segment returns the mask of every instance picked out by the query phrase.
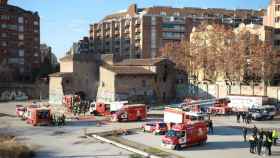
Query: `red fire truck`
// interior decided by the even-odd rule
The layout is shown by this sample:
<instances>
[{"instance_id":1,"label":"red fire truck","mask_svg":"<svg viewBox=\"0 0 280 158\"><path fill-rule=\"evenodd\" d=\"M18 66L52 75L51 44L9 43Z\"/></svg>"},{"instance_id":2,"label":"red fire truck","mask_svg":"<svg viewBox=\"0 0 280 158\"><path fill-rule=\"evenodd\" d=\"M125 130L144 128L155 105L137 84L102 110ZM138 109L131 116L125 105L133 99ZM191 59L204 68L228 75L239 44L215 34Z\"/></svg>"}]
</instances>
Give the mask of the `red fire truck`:
<instances>
[{"instance_id":1,"label":"red fire truck","mask_svg":"<svg viewBox=\"0 0 280 158\"><path fill-rule=\"evenodd\" d=\"M63 98L63 103L67 108L68 112L72 112L73 108L73 107L76 103L80 103L81 101L81 100L80 96L76 95L65 95Z\"/></svg>"},{"instance_id":2,"label":"red fire truck","mask_svg":"<svg viewBox=\"0 0 280 158\"><path fill-rule=\"evenodd\" d=\"M126 101L122 101L118 102L102 102L92 103L90 108L91 113L95 114L93 115L109 116L111 115L123 107L123 106L128 104L128 102Z\"/></svg>"},{"instance_id":3,"label":"red fire truck","mask_svg":"<svg viewBox=\"0 0 280 158\"><path fill-rule=\"evenodd\" d=\"M172 108L166 107L164 111L164 122L167 123L176 123L174 124L183 123L187 123L195 121L203 121L207 122L208 120L208 115L206 114L195 112L187 112L180 108Z\"/></svg>"},{"instance_id":4,"label":"red fire truck","mask_svg":"<svg viewBox=\"0 0 280 158\"><path fill-rule=\"evenodd\" d=\"M125 105L115 113L112 116L112 121L120 121L118 122L127 121L141 121L146 119L147 115L147 106L143 104L133 104L131 105Z\"/></svg>"},{"instance_id":5,"label":"red fire truck","mask_svg":"<svg viewBox=\"0 0 280 158\"><path fill-rule=\"evenodd\" d=\"M211 114L226 115L232 113L232 108L227 105L230 103L230 100L226 98L221 98L223 99L215 99L214 104L213 102L213 106L208 107L207 112Z\"/></svg>"},{"instance_id":6,"label":"red fire truck","mask_svg":"<svg viewBox=\"0 0 280 158\"><path fill-rule=\"evenodd\" d=\"M203 112L201 111L207 112L211 114L220 114L222 115L229 114L232 112L232 108L227 105L230 103L229 99L225 98L221 98L217 99L213 99L201 100L197 100L185 99L183 103L179 106L186 111L197 112Z\"/></svg>"},{"instance_id":7,"label":"red fire truck","mask_svg":"<svg viewBox=\"0 0 280 158\"><path fill-rule=\"evenodd\" d=\"M27 123L34 125L32 126L43 125L51 125L51 112L49 108L41 107L39 107L31 106L27 108L26 116L27 118Z\"/></svg>"},{"instance_id":8,"label":"red fire truck","mask_svg":"<svg viewBox=\"0 0 280 158\"><path fill-rule=\"evenodd\" d=\"M184 147L187 147L198 144L205 144L207 140L207 125L206 123L202 121L197 121L199 122L196 122L188 124L183 123L179 124L175 124L172 128L172 130L169 130L166 134L162 139L162 146L167 148L175 150L179 150Z\"/></svg>"}]
</instances>

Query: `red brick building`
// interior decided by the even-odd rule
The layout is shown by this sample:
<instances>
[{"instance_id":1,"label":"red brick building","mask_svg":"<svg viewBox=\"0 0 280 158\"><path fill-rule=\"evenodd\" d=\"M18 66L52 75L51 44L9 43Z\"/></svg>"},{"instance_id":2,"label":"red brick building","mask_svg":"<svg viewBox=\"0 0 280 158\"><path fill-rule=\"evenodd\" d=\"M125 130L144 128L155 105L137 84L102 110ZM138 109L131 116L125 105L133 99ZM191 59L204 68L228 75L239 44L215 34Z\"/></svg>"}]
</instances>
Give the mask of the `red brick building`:
<instances>
[{"instance_id":1,"label":"red brick building","mask_svg":"<svg viewBox=\"0 0 280 158\"><path fill-rule=\"evenodd\" d=\"M160 48L166 43L179 41L183 38L188 38L192 30L193 26L199 25L199 24L204 21L225 24L236 28L241 23L250 24L248 23L262 24L264 12L263 10L259 11L253 10L240 9L236 10L216 9L186 8L158 7L157 6L148 8L138 8L134 3L125 11L121 11L117 13L107 16L101 21L90 26L90 36L94 41L94 47L98 53L112 53L120 56L124 58L145 58L156 57Z\"/></svg>"},{"instance_id":2,"label":"red brick building","mask_svg":"<svg viewBox=\"0 0 280 158\"><path fill-rule=\"evenodd\" d=\"M8 67L13 70L13 80L23 80L27 81L33 79L32 73L34 70L39 69L41 64L40 45L40 18L37 12L27 11L19 7L7 4L7 0L0 0L0 66L4 67ZM6 81L6 78L0 78L0 81Z\"/></svg>"}]
</instances>

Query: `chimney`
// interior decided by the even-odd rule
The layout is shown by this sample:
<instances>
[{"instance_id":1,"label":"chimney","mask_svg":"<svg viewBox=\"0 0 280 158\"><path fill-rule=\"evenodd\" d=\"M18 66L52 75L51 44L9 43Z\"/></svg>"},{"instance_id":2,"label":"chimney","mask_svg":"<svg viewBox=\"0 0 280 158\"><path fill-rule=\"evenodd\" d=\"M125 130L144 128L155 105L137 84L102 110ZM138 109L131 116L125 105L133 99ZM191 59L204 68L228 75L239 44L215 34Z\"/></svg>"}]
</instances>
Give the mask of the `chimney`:
<instances>
[{"instance_id":1,"label":"chimney","mask_svg":"<svg viewBox=\"0 0 280 158\"><path fill-rule=\"evenodd\" d=\"M128 11L127 11L129 15L134 16L137 14L137 5L135 4L133 4L128 7Z\"/></svg>"},{"instance_id":2,"label":"chimney","mask_svg":"<svg viewBox=\"0 0 280 158\"><path fill-rule=\"evenodd\" d=\"M0 6L8 5L7 4L8 0L0 0Z\"/></svg>"}]
</instances>

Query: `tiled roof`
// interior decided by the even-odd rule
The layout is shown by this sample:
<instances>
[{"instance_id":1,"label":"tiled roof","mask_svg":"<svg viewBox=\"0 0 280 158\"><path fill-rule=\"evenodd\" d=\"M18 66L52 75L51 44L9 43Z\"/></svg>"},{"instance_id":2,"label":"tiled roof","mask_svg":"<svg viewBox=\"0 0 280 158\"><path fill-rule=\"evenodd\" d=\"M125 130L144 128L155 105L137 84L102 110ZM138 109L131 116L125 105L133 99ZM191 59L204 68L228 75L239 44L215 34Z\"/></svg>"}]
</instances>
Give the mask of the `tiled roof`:
<instances>
[{"instance_id":1,"label":"tiled roof","mask_svg":"<svg viewBox=\"0 0 280 158\"><path fill-rule=\"evenodd\" d=\"M72 55L67 55L61 58L60 61L92 61L99 60L99 58L98 54L76 54Z\"/></svg>"},{"instance_id":2,"label":"tiled roof","mask_svg":"<svg viewBox=\"0 0 280 158\"><path fill-rule=\"evenodd\" d=\"M155 75L156 73L152 71L146 69L142 67L136 66L115 66L108 68L107 66L107 68L112 71L116 73L118 75Z\"/></svg>"},{"instance_id":3,"label":"tiled roof","mask_svg":"<svg viewBox=\"0 0 280 158\"><path fill-rule=\"evenodd\" d=\"M152 66L157 64L163 61L168 60L167 58L151 58L147 59L126 59L120 62L115 64L117 66Z\"/></svg>"}]
</instances>

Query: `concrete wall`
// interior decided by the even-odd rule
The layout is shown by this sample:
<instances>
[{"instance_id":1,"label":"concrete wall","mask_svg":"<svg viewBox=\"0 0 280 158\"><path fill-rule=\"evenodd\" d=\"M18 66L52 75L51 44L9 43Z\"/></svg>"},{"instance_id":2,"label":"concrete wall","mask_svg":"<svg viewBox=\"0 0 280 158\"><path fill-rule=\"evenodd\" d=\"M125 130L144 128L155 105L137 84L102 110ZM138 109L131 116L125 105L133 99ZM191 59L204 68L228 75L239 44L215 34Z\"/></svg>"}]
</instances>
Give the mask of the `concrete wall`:
<instances>
[{"instance_id":1,"label":"concrete wall","mask_svg":"<svg viewBox=\"0 0 280 158\"><path fill-rule=\"evenodd\" d=\"M73 76L73 85L72 85L76 90L77 91L81 91L85 93L87 98L90 99L95 99L97 94L98 82L99 77L98 68L99 70L97 63L93 61L90 62L86 61L75 61L74 64L74 72L72 78Z\"/></svg>"},{"instance_id":2,"label":"concrete wall","mask_svg":"<svg viewBox=\"0 0 280 158\"><path fill-rule=\"evenodd\" d=\"M74 72L74 68L73 61L64 61L60 62L60 72Z\"/></svg>"},{"instance_id":3,"label":"concrete wall","mask_svg":"<svg viewBox=\"0 0 280 158\"><path fill-rule=\"evenodd\" d=\"M59 105L62 104L63 95L64 95L62 83L63 82L63 78L61 77L50 77L49 86L49 103L51 104L55 104Z\"/></svg>"},{"instance_id":4,"label":"concrete wall","mask_svg":"<svg viewBox=\"0 0 280 158\"><path fill-rule=\"evenodd\" d=\"M220 98L227 97L228 94L245 95L247 95L268 96L274 104L275 103L279 103L280 101L280 87L276 87L256 86L239 86L241 85L230 86L214 84L201 84L197 85L179 84L180 85L176 85L176 94L178 98L193 97L197 97L205 99L208 98Z\"/></svg>"},{"instance_id":5,"label":"concrete wall","mask_svg":"<svg viewBox=\"0 0 280 158\"><path fill-rule=\"evenodd\" d=\"M26 97L29 99L40 99L41 96L41 99L46 99L49 97L48 84L40 83L28 84L8 83L3 82L5 83L0 83L0 101L8 101L16 99L14 98L19 98Z\"/></svg>"},{"instance_id":6,"label":"concrete wall","mask_svg":"<svg viewBox=\"0 0 280 158\"><path fill-rule=\"evenodd\" d=\"M98 91L97 96L97 100L100 101L115 101L115 73L111 71L110 71L105 68L101 66L100 69L100 77Z\"/></svg>"}]
</instances>

